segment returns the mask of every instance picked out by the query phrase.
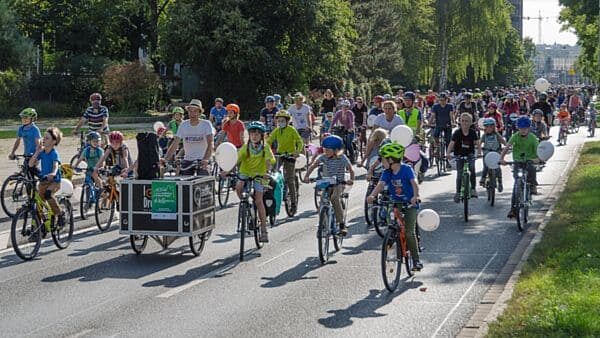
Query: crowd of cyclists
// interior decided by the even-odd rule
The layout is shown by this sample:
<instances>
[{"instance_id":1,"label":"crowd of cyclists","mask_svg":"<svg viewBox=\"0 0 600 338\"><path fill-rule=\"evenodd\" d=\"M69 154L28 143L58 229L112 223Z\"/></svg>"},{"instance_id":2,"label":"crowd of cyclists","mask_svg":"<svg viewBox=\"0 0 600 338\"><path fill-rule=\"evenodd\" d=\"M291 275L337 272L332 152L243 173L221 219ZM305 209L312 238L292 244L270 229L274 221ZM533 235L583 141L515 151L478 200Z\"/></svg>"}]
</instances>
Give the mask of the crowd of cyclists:
<instances>
[{"instance_id":1,"label":"crowd of cyclists","mask_svg":"<svg viewBox=\"0 0 600 338\"><path fill-rule=\"evenodd\" d=\"M302 154L311 159L304 168L303 182L309 182L311 173L317 169L320 177L333 177L349 186L354 183L354 166L367 168L367 180L377 180L365 198L366 204L372 204L380 193L387 193L392 200L400 204L416 206L420 203L419 184L426 170L434 164L450 166L450 161L455 161L457 170L454 201L458 203L463 167L469 166L471 197L477 197L475 159L491 151L501 153L501 163L506 163L504 157L512 150L515 167L526 165L533 193L537 193L536 169L531 164L537 162L536 148L539 142L550 138L549 130L552 125L568 126L588 120L592 129L596 127L596 108L592 102L593 88L560 87L544 93L528 88L492 88L441 92L399 91L395 94L376 95L370 100L345 93L336 99L332 90L326 89L317 104L309 104L303 93L296 93L287 105L278 94L267 96L259 113L244 112L239 105L217 98L207 113L201 100L193 99L183 107L177 106L171 109L172 121L156 130L161 151L160 163L172 163L177 157L182 168L180 175L212 175L211 165L215 149L224 142L231 142L238 150L237 183L235 190L240 197L245 184L252 184L259 217L261 242L268 242L267 219L262 195L269 185L269 173L282 166L286 187L291 196L299 195L298 187L292 183L299 172L294 160ZM86 173L101 190L103 182L98 170L105 166L117 166L122 177L134 176L139 162L133 161L122 132L110 130L108 109L102 105L102 94L95 93L90 96L91 103L73 130L74 135L87 123L86 145L74 166L87 162ZM61 158L56 148L63 135L57 128L48 128L43 135L35 124L38 115L34 108L26 108L20 114L22 125L8 159L14 159L22 139L28 166L35 169L39 161L40 194L50 203L59 226L65 222L54 197L61 175ZM405 216L408 246L414 261L413 270L422 270L417 241L416 208L409 208ZM348 230L343 220L340 198L344 186L332 186L331 195L340 236L345 236ZM405 146L391 140L392 130L401 125L409 127L415 135L411 145ZM297 211L298 200L291 199L292 215ZM479 185L483 185L488 168L484 167ZM504 190L499 174L498 193ZM508 216L513 217L515 212L513 203Z\"/></svg>"}]
</instances>

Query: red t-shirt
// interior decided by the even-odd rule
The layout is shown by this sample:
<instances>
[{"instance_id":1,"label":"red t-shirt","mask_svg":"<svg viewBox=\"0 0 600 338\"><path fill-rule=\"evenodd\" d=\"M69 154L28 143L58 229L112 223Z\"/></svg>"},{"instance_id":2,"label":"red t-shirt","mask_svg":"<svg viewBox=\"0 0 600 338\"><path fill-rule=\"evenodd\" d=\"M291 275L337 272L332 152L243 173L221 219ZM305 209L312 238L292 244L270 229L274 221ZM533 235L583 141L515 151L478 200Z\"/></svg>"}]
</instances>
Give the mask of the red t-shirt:
<instances>
[{"instance_id":1,"label":"red t-shirt","mask_svg":"<svg viewBox=\"0 0 600 338\"><path fill-rule=\"evenodd\" d=\"M426 103L429 105L433 105L435 103L436 97L434 94L430 94L432 95L427 95L426 98Z\"/></svg>"},{"instance_id":2,"label":"red t-shirt","mask_svg":"<svg viewBox=\"0 0 600 338\"><path fill-rule=\"evenodd\" d=\"M227 135L228 141L235 145L239 149L243 144L242 134L245 129L244 125L241 121L237 120L229 120L223 125L222 129Z\"/></svg>"}]
</instances>

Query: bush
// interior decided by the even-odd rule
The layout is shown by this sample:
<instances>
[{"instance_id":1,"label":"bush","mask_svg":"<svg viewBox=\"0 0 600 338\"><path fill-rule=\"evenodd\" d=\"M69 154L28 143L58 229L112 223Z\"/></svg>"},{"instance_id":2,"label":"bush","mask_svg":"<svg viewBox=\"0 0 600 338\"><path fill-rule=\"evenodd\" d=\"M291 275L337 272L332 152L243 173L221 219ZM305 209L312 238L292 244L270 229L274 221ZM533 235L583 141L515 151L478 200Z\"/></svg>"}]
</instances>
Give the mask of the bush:
<instances>
[{"instance_id":1,"label":"bush","mask_svg":"<svg viewBox=\"0 0 600 338\"><path fill-rule=\"evenodd\" d=\"M155 107L161 91L160 80L157 74L153 72L151 65L143 65L136 61L128 63L115 65L108 67L105 71L103 76L104 84L104 90L106 98L114 104L113 110L128 111L132 110L139 111L145 111L146 109Z\"/></svg>"},{"instance_id":2,"label":"bush","mask_svg":"<svg viewBox=\"0 0 600 338\"><path fill-rule=\"evenodd\" d=\"M6 71L0 72L0 106L7 107L7 106L18 105L23 103L23 99L26 95L27 81L24 75L19 72L10 69Z\"/></svg>"}]
</instances>

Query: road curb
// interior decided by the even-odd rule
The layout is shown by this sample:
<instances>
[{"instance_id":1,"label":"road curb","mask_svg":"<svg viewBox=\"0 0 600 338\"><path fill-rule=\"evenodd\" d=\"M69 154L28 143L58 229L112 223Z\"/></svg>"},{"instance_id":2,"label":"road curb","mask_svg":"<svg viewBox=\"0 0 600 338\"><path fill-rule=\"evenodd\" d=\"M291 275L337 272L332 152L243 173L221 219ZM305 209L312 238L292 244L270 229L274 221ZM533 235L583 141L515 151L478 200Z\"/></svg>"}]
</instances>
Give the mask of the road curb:
<instances>
[{"instance_id":1,"label":"road curb","mask_svg":"<svg viewBox=\"0 0 600 338\"><path fill-rule=\"evenodd\" d=\"M543 236L544 230L554 211L555 207L555 203L564 189L573 168L578 161L580 156L580 151L585 143L577 146L574 156L568 164L565 171L567 174L561 177L538 210L543 212L545 207L549 208L544 214L538 215L533 223L538 226L530 226L519 242L511 255L491 286L484 295L471 317L460 331L457 336L461 338L484 337L487 333L489 328L489 324L497 320L507 306L507 302L511 299L516 284L519 278L524 264L527 260L534 248L536 244L540 242Z\"/></svg>"}]
</instances>

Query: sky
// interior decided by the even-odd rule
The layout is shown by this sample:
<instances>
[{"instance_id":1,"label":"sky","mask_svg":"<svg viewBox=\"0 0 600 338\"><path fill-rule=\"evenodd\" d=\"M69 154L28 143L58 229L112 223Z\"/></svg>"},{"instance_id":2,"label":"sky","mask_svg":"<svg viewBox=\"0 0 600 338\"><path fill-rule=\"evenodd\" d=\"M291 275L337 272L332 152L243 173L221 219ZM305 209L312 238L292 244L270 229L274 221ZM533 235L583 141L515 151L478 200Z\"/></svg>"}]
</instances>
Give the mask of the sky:
<instances>
[{"instance_id":1,"label":"sky","mask_svg":"<svg viewBox=\"0 0 600 338\"><path fill-rule=\"evenodd\" d=\"M577 41L577 37L573 32L561 31L561 25L558 21L558 17L560 13L559 0L523 0L523 17L539 17L539 13L541 10L541 17L551 17L542 21L542 43L549 44L555 43L574 45ZM523 33L524 37L531 37L536 45L538 42L538 28L539 20L529 19L531 20L523 20Z\"/></svg>"}]
</instances>

